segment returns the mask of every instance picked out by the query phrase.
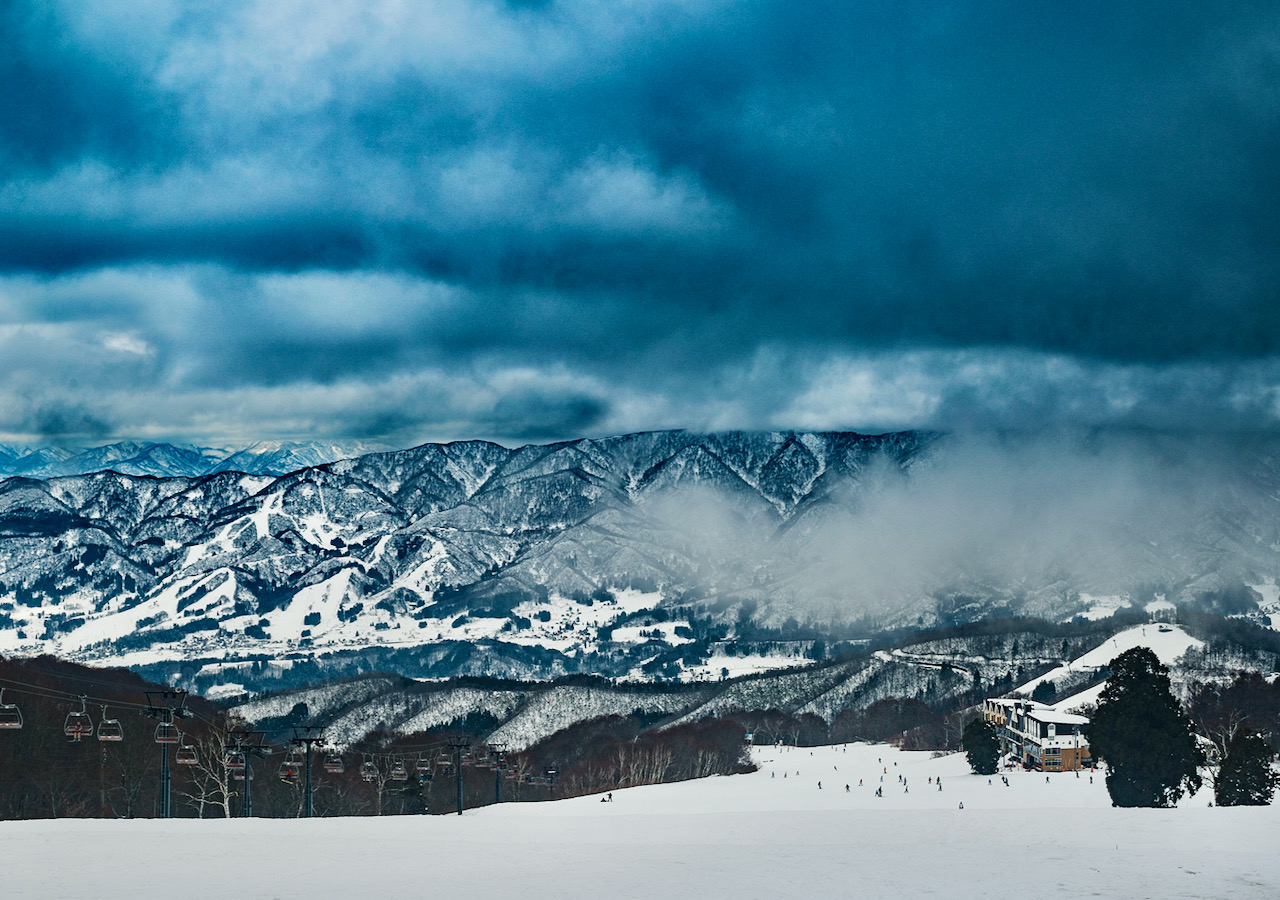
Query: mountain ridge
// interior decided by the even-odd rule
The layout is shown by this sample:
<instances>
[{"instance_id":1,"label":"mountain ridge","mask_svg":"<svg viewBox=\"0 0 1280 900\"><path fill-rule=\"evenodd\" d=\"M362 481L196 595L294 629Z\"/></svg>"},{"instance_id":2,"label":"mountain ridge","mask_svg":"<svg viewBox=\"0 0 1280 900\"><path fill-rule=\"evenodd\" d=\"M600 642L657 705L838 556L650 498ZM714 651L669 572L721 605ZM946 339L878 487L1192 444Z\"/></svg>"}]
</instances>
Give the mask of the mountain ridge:
<instances>
[{"instance_id":1,"label":"mountain ridge","mask_svg":"<svg viewBox=\"0 0 1280 900\"><path fill-rule=\"evenodd\" d=\"M1071 489L1097 482L1093 504L1066 527L1057 508L1043 512L1016 470L966 462L964 446L935 433L659 432L507 448L486 441L462 441L361 455L275 475L222 471L173 478L105 471L40 479L23 476L0 480L0 651L147 666L168 661L233 677L235 660L351 663L363 655L430 677L476 674L542 678L584 672L635 680L696 679L783 666L883 628L940 624L1022 613L1059 620L1163 600L1204 603L1260 621L1280 620L1280 519L1271 451L1232 476L1236 492L1203 490L1193 504L1177 490L1113 507L1107 468L1070 482ZM1156 514L1134 519L1149 504Z\"/></svg>"}]
</instances>

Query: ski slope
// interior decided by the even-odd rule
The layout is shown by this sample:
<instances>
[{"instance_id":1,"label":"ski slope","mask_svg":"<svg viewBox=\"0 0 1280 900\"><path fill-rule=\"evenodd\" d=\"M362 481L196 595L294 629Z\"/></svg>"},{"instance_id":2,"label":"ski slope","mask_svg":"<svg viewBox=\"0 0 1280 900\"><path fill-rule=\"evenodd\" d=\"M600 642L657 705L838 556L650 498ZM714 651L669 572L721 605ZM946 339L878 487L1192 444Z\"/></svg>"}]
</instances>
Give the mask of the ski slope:
<instances>
[{"instance_id":1,"label":"ski slope","mask_svg":"<svg viewBox=\"0 0 1280 900\"><path fill-rule=\"evenodd\" d=\"M1010 785L968 773L962 756L903 752L881 745L852 744L836 748L755 749L760 771L746 775L615 791L611 803L595 797L484 808L464 815L367 819L0 822L4 897L131 899L153 880L156 890L188 898L329 898L461 896L537 900L557 898L895 898L935 895L954 900L1042 897L1273 898L1280 895L1280 855L1274 853L1280 818L1277 808L1210 808L1202 795L1173 810L1111 809L1101 778L1010 772ZM941 774L943 791L927 782ZM884 797L873 796L884 775Z\"/></svg>"},{"instance_id":2,"label":"ski slope","mask_svg":"<svg viewBox=\"0 0 1280 900\"><path fill-rule=\"evenodd\" d=\"M1094 671L1108 665L1112 659L1135 647L1148 647L1166 667L1171 667L1190 649L1203 647L1203 641L1191 636L1177 625L1151 623L1130 628L1113 635L1102 644L1079 657L1027 682L1015 689L1017 693L1028 697L1041 682L1051 681L1055 682L1074 672ZM1052 705L1055 710L1066 711L1096 703L1105 686L1104 682L1091 688L1060 700Z\"/></svg>"}]
</instances>

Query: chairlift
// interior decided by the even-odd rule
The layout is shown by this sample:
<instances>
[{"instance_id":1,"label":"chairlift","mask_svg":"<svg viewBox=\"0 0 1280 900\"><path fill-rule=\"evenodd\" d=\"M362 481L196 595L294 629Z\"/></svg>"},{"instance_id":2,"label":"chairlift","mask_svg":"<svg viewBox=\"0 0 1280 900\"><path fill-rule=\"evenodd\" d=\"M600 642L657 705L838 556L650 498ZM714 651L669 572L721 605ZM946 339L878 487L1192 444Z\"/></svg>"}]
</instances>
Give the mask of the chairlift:
<instances>
[{"instance_id":1,"label":"chairlift","mask_svg":"<svg viewBox=\"0 0 1280 900\"><path fill-rule=\"evenodd\" d=\"M287 782L292 782L296 781L301 771L304 761L301 750L296 747L289 751L285 759L281 764L279 771L280 778Z\"/></svg>"},{"instance_id":2,"label":"chairlift","mask_svg":"<svg viewBox=\"0 0 1280 900\"><path fill-rule=\"evenodd\" d=\"M393 761L389 771L389 777L395 781L407 781L408 777L407 769L403 760L398 758Z\"/></svg>"},{"instance_id":3,"label":"chairlift","mask_svg":"<svg viewBox=\"0 0 1280 900\"><path fill-rule=\"evenodd\" d=\"M433 763L431 759L419 754L415 765L416 771L420 774L431 774L434 769Z\"/></svg>"},{"instance_id":4,"label":"chairlift","mask_svg":"<svg viewBox=\"0 0 1280 900\"><path fill-rule=\"evenodd\" d=\"M323 767L326 772L333 774L342 774L345 770L344 762L341 755L336 751L331 751L325 757L323 763Z\"/></svg>"},{"instance_id":5,"label":"chairlift","mask_svg":"<svg viewBox=\"0 0 1280 900\"><path fill-rule=\"evenodd\" d=\"M180 737L180 733L176 725L170 722L161 722L156 727L154 739L156 743L163 744L175 744L179 743Z\"/></svg>"},{"instance_id":6,"label":"chairlift","mask_svg":"<svg viewBox=\"0 0 1280 900\"><path fill-rule=\"evenodd\" d=\"M360 775L363 780L367 782L371 782L378 778L380 773L371 756L366 758L362 763L360 769Z\"/></svg>"},{"instance_id":7,"label":"chairlift","mask_svg":"<svg viewBox=\"0 0 1280 900\"><path fill-rule=\"evenodd\" d=\"M104 742L118 742L123 740L123 732L121 724L118 719L111 719L107 717L107 708L105 704L102 707L102 716L97 729L97 740Z\"/></svg>"},{"instance_id":8,"label":"chairlift","mask_svg":"<svg viewBox=\"0 0 1280 900\"><path fill-rule=\"evenodd\" d=\"M79 742L83 736L94 734L94 727L86 708L86 699L81 697L81 710L70 712L64 721L64 733L74 741Z\"/></svg>"},{"instance_id":9,"label":"chairlift","mask_svg":"<svg viewBox=\"0 0 1280 900\"><path fill-rule=\"evenodd\" d=\"M243 750L233 749L229 749L225 752L224 759L224 767L229 770L242 773L246 766L246 758Z\"/></svg>"},{"instance_id":10,"label":"chairlift","mask_svg":"<svg viewBox=\"0 0 1280 900\"><path fill-rule=\"evenodd\" d=\"M23 719L19 708L16 704L6 703L3 702L3 693L4 689L0 687L0 729L19 729L23 727Z\"/></svg>"},{"instance_id":11,"label":"chairlift","mask_svg":"<svg viewBox=\"0 0 1280 900\"><path fill-rule=\"evenodd\" d=\"M193 766L198 764L198 754L195 746L185 743L185 735L180 735L180 741L176 753L176 765Z\"/></svg>"}]
</instances>

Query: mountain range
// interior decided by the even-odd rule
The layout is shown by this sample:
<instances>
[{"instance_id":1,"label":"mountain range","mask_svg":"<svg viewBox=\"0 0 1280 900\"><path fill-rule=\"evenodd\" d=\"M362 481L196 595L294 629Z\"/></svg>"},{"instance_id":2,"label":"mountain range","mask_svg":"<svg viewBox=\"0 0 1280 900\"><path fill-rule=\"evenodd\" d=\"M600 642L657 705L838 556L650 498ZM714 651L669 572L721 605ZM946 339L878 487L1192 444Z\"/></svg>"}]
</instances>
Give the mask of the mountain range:
<instances>
[{"instance_id":1,"label":"mountain range","mask_svg":"<svg viewBox=\"0 0 1280 900\"><path fill-rule=\"evenodd\" d=\"M1265 623L1280 610L1280 480L1272 447L1204 459L1189 450L1152 481L1150 458L1109 451L1081 470L1066 462L1028 482L1026 455L976 456L951 437L929 434L657 432L511 448L480 441L434 444L319 463L278 474L247 463L319 458L335 448L287 448L215 460L192 448L122 444L99 455L107 470L51 477L13 476L0 482L0 651L164 669L152 674L198 678L203 688L385 669L428 678L466 674L543 679L581 671L632 680L700 680L803 663L882 631L1019 614L1062 620L1134 607L1191 603ZM119 471L133 465L198 464L208 467L198 474L168 475Z\"/></svg>"},{"instance_id":2,"label":"mountain range","mask_svg":"<svg viewBox=\"0 0 1280 900\"><path fill-rule=\"evenodd\" d=\"M384 446L365 442L297 442L263 441L238 450L232 450L154 442L123 441L86 449L72 449L54 446L0 446L0 478L18 475L33 478L48 478L85 474L109 470L125 475L192 478L224 471L281 475L303 468L390 449Z\"/></svg>"}]
</instances>

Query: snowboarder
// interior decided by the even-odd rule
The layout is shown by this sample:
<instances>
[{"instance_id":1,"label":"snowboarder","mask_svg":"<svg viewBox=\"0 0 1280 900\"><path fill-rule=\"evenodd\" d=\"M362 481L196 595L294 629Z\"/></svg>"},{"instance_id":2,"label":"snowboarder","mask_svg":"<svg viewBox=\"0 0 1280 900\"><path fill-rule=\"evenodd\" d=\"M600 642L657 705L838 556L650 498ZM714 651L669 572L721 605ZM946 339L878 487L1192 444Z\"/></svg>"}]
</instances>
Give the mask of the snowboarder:
<instances>
[{"instance_id":1,"label":"snowboarder","mask_svg":"<svg viewBox=\"0 0 1280 900\"><path fill-rule=\"evenodd\" d=\"M959 805L959 809L962 810L964 809L964 805L963 802L960 802Z\"/></svg>"}]
</instances>

